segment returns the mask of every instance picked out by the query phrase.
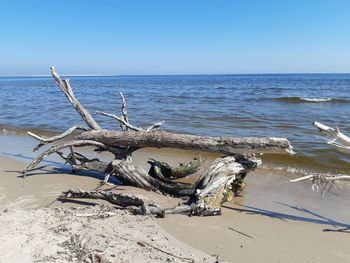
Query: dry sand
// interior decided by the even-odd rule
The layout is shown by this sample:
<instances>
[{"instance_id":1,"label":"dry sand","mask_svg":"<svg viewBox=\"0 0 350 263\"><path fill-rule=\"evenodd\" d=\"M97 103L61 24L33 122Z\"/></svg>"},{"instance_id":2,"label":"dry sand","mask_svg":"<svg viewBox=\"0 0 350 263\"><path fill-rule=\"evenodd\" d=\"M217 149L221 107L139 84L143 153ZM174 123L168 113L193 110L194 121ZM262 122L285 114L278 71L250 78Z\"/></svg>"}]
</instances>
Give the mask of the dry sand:
<instances>
[{"instance_id":1,"label":"dry sand","mask_svg":"<svg viewBox=\"0 0 350 263\"><path fill-rule=\"evenodd\" d=\"M46 208L31 210L16 210L0 213L1 226L0 231L0 262L101 262L215 262L215 259L177 240L164 231L151 217L130 215L125 211L107 207L89 207L72 209L62 208ZM112 211L114 215L106 218L93 217L89 215Z\"/></svg>"},{"instance_id":2,"label":"dry sand","mask_svg":"<svg viewBox=\"0 0 350 263\"><path fill-rule=\"evenodd\" d=\"M136 242L145 242L177 256L193 258L197 261L215 262L214 258L207 255L218 255L221 259L231 262L350 262L350 189L336 190L322 197L317 193L312 192L308 184L287 184L288 175L262 170L249 174L247 180L248 186L242 197L237 198L234 204L225 204L222 216L212 217L190 217L178 215L156 220L150 217L133 216L123 211L118 211L116 215L108 218L99 218L77 217L77 214L97 213L96 199L62 203L55 200L62 190L73 188L90 190L99 186L99 179L93 174L86 176L71 175L69 169L58 164L59 158L53 157L42 163L42 167L25 180L17 177L17 172L34 156L30 148L36 143L30 139L17 136L0 136L0 188L0 211L8 211L0 213L0 262L70 262L75 258L79 260L91 258L91 253L104 256L114 262L184 262L148 245L142 246ZM176 151L149 150L136 153L135 160L146 168L146 156L170 160L175 164L178 160L191 157L197 153L181 152L181 158ZM119 186L118 190L144 194L166 206L173 206L178 200L133 188ZM85 206L72 211L72 207Z\"/></svg>"},{"instance_id":3,"label":"dry sand","mask_svg":"<svg viewBox=\"0 0 350 263\"><path fill-rule=\"evenodd\" d=\"M138 216L132 215L122 210L117 210L109 205L105 206L106 202L93 200L70 201L63 203L55 200L62 191L74 188L90 190L99 186L98 178L72 175L68 173L62 173L50 167L45 167L26 179L19 178L16 172L24 167L24 163L0 156L0 263L15 262L94 262L90 259L94 253L95 262L100 262L98 257L103 257L104 262L191 262L180 258L185 258L199 262L216 262L214 258L205 253L177 240L161 228L152 216ZM164 206L174 206L178 200L132 187L117 186L116 189L130 193L142 194ZM100 213L112 211L117 214L106 218L99 218Z\"/></svg>"}]
</instances>

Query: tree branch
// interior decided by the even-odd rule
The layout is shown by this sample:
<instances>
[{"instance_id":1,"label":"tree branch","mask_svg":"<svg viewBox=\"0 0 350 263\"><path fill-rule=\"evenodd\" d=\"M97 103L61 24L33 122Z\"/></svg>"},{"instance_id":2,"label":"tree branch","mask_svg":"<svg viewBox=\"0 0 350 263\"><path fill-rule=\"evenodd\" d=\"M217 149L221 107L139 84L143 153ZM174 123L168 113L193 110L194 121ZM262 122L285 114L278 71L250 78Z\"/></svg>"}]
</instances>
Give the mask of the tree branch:
<instances>
[{"instance_id":1,"label":"tree branch","mask_svg":"<svg viewBox=\"0 0 350 263\"><path fill-rule=\"evenodd\" d=\"M86 146L96 146L96 147L105 149L115 154L124 154L118 152L117 149L107 146L102 143L90 140L77 140L75 141L71 141L54 146L43 152L28 165L25 169L21 171L21 172L25 178L26 177L27 172L32 169L36 166L45 158L49 155L56 152L68 147L73 146L79 147Z\"/></svg>"},{"instance_id":2,"label":"tree branch","mask_svg":"<svg viewBox=\"0 0 350 263\"><path fill-rule=\"evenodd\" d=\"M35 151L39 149L43 146L49 143L51 143L64 138L71 134L72 133L76 130L81 130L86 131L91 130L81 125L75 125L67 130L63 133L52 137L46 138L39 136L32 132L27 132L28 135L40 141L40 143L32 150Z\"/></svg>"},{"instance_id":3,"label":"tree branch","mask_svg":"<svg viewBox=\"0 0 350 263\"><path fill-rule=\"evenodd\" d=\"M119 117L115 115L99 111L96 112L96 113L103 116L109 117L115 119L119 121L121 125L123 125L128 128L135 131L144 131L144 129L140 127L137 127L127 122L123 117Z\"/></svg>"},{"instance_id":4,"label":"tree branch","mask_svg":"<svg viewBox=\"0 0 350 263\"><path fill-rule=\"evenodd\" d=\"M101 128L88 111L83 107L75 96L71 87L68 79L65 80L61 80L60 76L58 74L55 69L56 68L52 66L50 69L51 69L51 73L59 87L69 101L73 107L81 116L85 122L91 129L100 130Z\"/></svg>"}]
</instances>

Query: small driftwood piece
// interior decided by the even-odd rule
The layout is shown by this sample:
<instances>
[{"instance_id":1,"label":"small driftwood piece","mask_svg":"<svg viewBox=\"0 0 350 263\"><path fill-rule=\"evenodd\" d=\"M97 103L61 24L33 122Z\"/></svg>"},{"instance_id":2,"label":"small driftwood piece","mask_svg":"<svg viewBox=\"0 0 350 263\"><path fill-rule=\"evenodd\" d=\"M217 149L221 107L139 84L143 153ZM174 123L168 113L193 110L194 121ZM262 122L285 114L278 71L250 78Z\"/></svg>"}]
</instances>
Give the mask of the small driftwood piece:
<instances>
[{"instance_id":1,"label":"small driftwood piece","mask_svg":"<svg viewBox=\"0 0 350 263\"><path fill-rule=\"evenodd\" d=\"M290 180L289 182L294 183L298 182L307 181L311 182L313 191L319 192L323 195L327 192L329 192L332 188L336 186L341 187L341 182L350 182L350 175L342 175L320 174L312 174L310 175L309 175Z\"/></svg>"},{"instance_id":2,"label":"small driftwood piece","mask_svg":"<svg viewBox=\"0 0 350 263\"><path fill-rule=\"evenodd\" d=\"M319 129L319 131L331 137L330 138L329 141L327 138L327 144L331 145L336 147L337 150L347 153L350 153L350 137L349 137L342 133L338 127L334 128L332 128L316 121L312 124Z\"/></svg>"},{"instance_id":3,"label":"small driftwood piece","mask_svg":"<svg viewBox=\"0 0 350 263\"><path fill-rule=\"evenodd\" d=\"M125 97L121 93L121 117L110 113L98 112L98 114L112 118L119 122L122 131L117 131L102 129L87 109L83 107L75 96L68 80L62 80L53 67L51 67L51 73L57 84L72 106L80 115L87 126L77 125L72 127L63 133L49 138L45 138L32 132L27 133L32 137L38 140L39 144L34 150L40 149L43 145L52 144L50 148L44 151L21 171L24 177L49 155L55 153L62 157L64 161L72 166L73 171L88 170L96 171L105 175L105 182L111 176L117 178L120 182L148 190L176 196L185 196L190 201L173 208L162 208L142 198L113 192L93 191L95 192L71 191L64 194L66 198L98 198L132 210L136 213L148 213L162 215L173 213L185 213L193 215L216 215L221 213L221 205L235 189L235 185L251 170L255 169L262 161L254 154L267 153L278 153L293 154L293 148L287 139L283 138L255 137L216 137L171 133L163 131L156 131L164 122L157 122L146 128L139 127L130 123L127 113ZM132 153L143 147L168 147L221 153L228 156L215 160L204 172L195 183L191 184L182 183L175 179L183 178L192 174L198 170L201 163L200 159L195 160L178 167L172 167L166 163L155 160L150 161L151 169L149 173L132 164ZM89 159L76 149L87 146L96 152L106 151L113 154L114 158L108 162L102 161L97 158ZM75 135L71 134L80 130L82 133ZM61 141L69 136L69 141Z\"/></svg>"},{"instance_id":4,"label":"small driftwood piece","mask_svg":"<svg viewBox=\"0 0 350 263\"><path fill-rule=\"evenodd\" d=\"M137 241L137 244L143 247L148 246L152 248L168 255L176 258L179 259L184 262L188 262L192 263L192 262L194 263L195 261L195 260L191 258L181 257L173 254L157 247L153 245L146 242L139 241L138 243Z\"/></svg>"},{"instance_id":5,"label":"small driftwood piece","mask_svg":"<svg viewBox=\"0 0 350 263\"><path fill-rule=\"evenodd\" d=\"M321 174L312 174L304 176L290 180L291 184L292 183L307 181L311 182L312 186L312 190L319 192L323 195L325 193L329 191L335 186L341 186L341 182L346 181L350 181L350 176L348 175ZM346 153L350 153L350 137L349 137L342 133L338 127L334 128L330 127L319 122L315 121L313 124L318 130L330 138L325 140L327 140L327 144L334 146L338 150Z\"/></svg>"},{"instance_id":6,"label":"small driftwood piece","mask_svg":"<svg viewBox=\"0 0 350 263\"><path fill-rule=\"evenodd\" d=\"M131 194L123 193L119 193L115 191L91 191L75 190L71 189L61 194L60 199L76 198L80 198L82 199L86 198L93 199L99 199L104 200L112 204L119 206L123 208L128 208L129 211L135 214L144 214L142 215L150 214L162 217L164 217L165 211L162 207L152 202L144 197L140 195Z\"/></svg>"}]
</instances>

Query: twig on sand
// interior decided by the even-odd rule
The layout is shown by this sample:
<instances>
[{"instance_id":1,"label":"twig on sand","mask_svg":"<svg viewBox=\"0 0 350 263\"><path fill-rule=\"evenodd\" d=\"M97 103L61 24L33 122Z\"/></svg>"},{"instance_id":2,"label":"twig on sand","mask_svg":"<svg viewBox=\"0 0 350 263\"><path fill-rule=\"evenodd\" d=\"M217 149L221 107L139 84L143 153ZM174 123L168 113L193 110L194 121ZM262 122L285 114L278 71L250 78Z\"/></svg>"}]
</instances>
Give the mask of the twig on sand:
<instances>
[{"instance_id":1,"label":"twig on sand","mask_svg":"<svg viewBox=\"0 0 350 263\"><path fill-rule=\"evenodd\" d=\"M227 228L235 232L250 238L254 238L253 237L242 232L234 229L231 227L229 227Z\"/></svg>"},{"instance_id":2,"label":"twig on sand","mask_svg":"<svg viewBox=\"0 0 350 263\"><path fill-rule=\"evenodd\" d=\"M155 249L166 254L174 257L183 261L190 262L195 262L194 259L190 258L182 257L177 256L169 252L165 251L146 242L138 241L137 244L143 247L147 246L146 245Z\"/></svg>"},{"instance_id":3,"label":"twig on sand","mask_svg":"<svg viewBox=\"0 0 350 263\"><path fill-rule=\"evenodd\" d=\"M77 214L74 216L79 217L84 217L101 218L105 218L117 215L117 213L115 212L100 212L98 213L81 214Z\"/></svg>"}]
</instances>

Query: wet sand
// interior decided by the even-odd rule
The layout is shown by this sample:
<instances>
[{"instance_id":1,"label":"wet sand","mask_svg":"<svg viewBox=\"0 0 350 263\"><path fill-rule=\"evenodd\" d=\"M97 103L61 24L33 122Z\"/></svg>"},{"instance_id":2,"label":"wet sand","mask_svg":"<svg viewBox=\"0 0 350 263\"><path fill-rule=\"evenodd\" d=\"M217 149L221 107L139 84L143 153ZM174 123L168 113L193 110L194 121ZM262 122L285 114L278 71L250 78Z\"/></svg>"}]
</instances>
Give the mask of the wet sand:
<instances>
[{"instance_id":1,"label":"wet sand","mask_svg":"<svg viewBox=\"0 0 350 263\"><path fill-rule=\"evenodd\" d=\"M349 240L350 236L350 193L349 188L337 189L321 197L319 193L312 192L309 183L287 184L290 175L257 169L257 171L249 174L247 178L248 185L241 197L235 199L235 203L224 204L223 215L215 217L190 217L178 215L170 215L163 219L157 219L157 223L172 236L185 243L210 255L218 255L221 259L231 262L350 262ZM97 187L101 178L94 174L87 176L72 175L69 168L61 165L60 159L53 156L41 164L41 168L25 179L18 178L16 171L20 170L35 155L30 151L36 142L32 139L19 136L0 136L0 211L6 209L16 217L16 210L49 207L63 207L80 206L84 204L94 204L97 200L85 200L78 202L62 203L54 200L62 191L71 188L77 188L89 190ZM176 163L197 155L199 153L181 152L181 158L178 151L168 150L147 149L135 154L134 158L136 163L147 169L146 161L148 157L155 157ZM169 207L174 205L178 200L129 187L119 186L119 190L141 192ZM206 155L207 163L215 156ZM4 218L3 212L0 218Z\"/></svg>"},{"instance_id":2,"label":"wet sand","mask_svg":"<svg viewBox=\"0 0 350 263\"><path fill-rule=\"evenodd\" d=\"M212 255L219 255L223 259L235 262L349 262L350 258L349 242L350 238L350 196L346 189L328 194L322 197L317 193L312 192L308 184L286 184L287 178L282 175L260 173L259 171L250 174L247 178L247 187L243 196L235 200L234 204L225 204L222 217L209 217L203 218L179 216L169 216L157 222L176 238Z\"/></svg>"}]
</instances>

